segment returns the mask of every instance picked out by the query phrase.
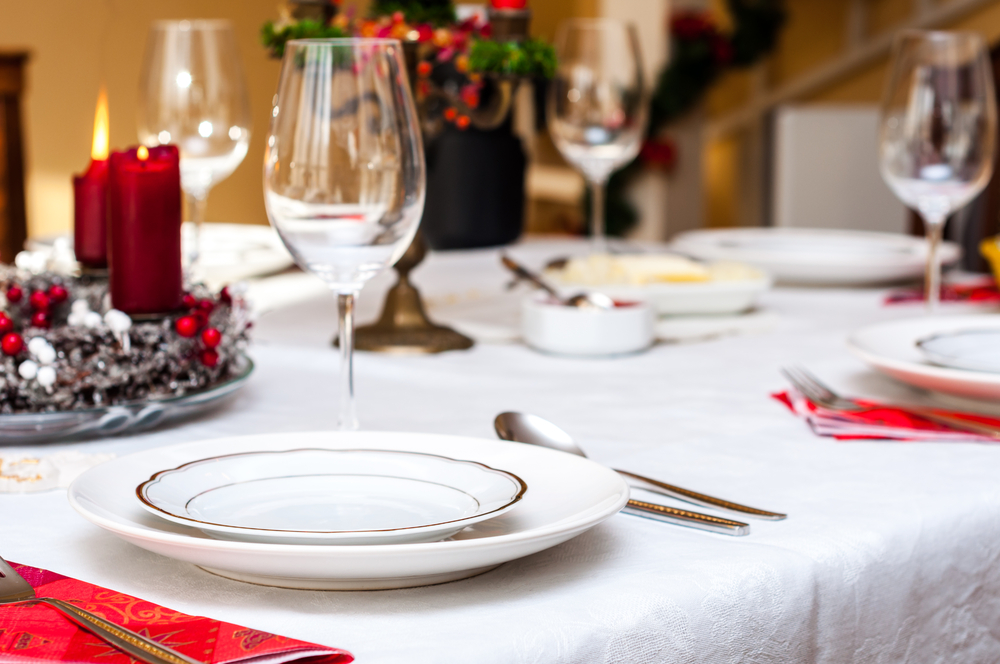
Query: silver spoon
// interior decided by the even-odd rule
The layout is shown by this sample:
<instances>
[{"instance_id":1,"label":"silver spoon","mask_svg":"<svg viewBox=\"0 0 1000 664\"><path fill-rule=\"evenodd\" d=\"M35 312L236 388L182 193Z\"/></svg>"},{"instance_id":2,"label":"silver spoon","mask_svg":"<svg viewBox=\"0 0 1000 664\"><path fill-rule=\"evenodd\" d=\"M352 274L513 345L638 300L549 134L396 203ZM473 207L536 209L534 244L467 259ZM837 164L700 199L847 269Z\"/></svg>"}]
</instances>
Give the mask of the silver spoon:
<instances>
[{"instance_id":1,"label":"silver spoon","mask_svg":"<svg viewBox=\"0 0 1000 664\"><path fill-rule=\"evenodd\" d=\"M532 272L505 255L501 255L501 262L520 279L525 279L544 291L564 306L568 306L584 308L611 309L615 306L614 301L608 296L601 293L578 293L568 298L564 298L538 275Z\"/></svg>"},{"instance_id":2,"label":"silver spoon","mask_svg":"<svg viewBox=\"0 0 1000 664\"><path fill-rule=\"evenodd\" d=\"M706 531L734 536L744 536L749 534L750 526L743 522L641 501L630 499L622 511L637 516ZM534 418L542 423L542 428L550 427L568 439L565 433L541 418L515 413L503 413L496 418L494 424L498 435L501 439L547 447L561 451L567 451L562 447L564 440L553 440L539 434L536 429L514 428L508 425L512 423L516 424L519 418ZM586 457L577 447L573 453Z\"/></svg>"},{"instance_id":3,"label":"silver spoon","mask_svg":"<svg viewBox=\"0 0 1000 664\"><path fill-rule=\"evenodd\" d=\"M536 415L513 412L504 412L496 417L494 425L498 435L503 439L538 445L585 457L585 453L572 439L567 433L554 424ZM700 506L720 509L746 516L769 520L781 520L787 518L786 514L765 511L695 492L626 471L616 470L619 474L625 476L630 486L651 491Z\"/></svg>"}]
</instances>

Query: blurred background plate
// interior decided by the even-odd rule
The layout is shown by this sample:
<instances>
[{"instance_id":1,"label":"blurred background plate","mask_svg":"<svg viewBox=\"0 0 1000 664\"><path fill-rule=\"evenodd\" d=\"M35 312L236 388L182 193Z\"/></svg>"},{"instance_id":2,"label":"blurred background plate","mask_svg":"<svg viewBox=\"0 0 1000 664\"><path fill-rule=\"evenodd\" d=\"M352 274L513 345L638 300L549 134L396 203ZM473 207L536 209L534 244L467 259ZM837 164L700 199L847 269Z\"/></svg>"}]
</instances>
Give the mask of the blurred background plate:
<instances>
[{"instance_id":1,"label":"blurred background plate","mask_svg":"<svg viewBox=\"0 0 1000 664\"><path fill-rule=\"evenodd\" d=\"M926 265L927 245L923 239L899 234L844 230L780 228L733 228L689 231L678 235L672 246L679 252L702 260L743 262L763 270L781 282L816 285L845 286L878 285L921 278ZM961 258L961 249L956 243L944 242L940 248L941 261L945 266Z\"/></svg>"}]
</instances>

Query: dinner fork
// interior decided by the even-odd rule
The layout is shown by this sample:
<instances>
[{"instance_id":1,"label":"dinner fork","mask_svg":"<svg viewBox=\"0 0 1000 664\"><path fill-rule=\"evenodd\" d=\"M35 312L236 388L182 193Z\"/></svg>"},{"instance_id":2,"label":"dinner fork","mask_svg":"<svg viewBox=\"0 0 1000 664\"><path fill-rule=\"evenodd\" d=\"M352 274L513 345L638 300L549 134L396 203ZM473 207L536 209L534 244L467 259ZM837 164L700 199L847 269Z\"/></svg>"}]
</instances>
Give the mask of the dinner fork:
<instances>
[{"instance_id":1,"label":"dinner fork","mask_svg":"<svg viewBox=\"0 0 1000 664\"><path fill-rule=\"evenodd\" d=\"M860 412L873 409L875 406L863 404L857 400L845 397L837 393L804 368L796 366L782 368L781 372L799 392L812 402L830 410L849 412ZM886 404L881 404L882 407L888 407L959 430L985 435L1000 440L1000 428L981 423L971 422L961 418L936 412L924 408Z\"/></svg>"},{"instance_id":2,"label":"dinner fork","mask_svg":"<svg viewBox=\"0 0 1000 664\"><path fill-rule=\"evenodd\" d=\"M110 622L96 615L60 599L36 596L34 589L25 579L4 560L0 557L0 606L11 604L43 603L57 610L72 622L118 649L139 660L151 664L203 664L198 661L128 629Z\"/></svg>"}]
</instances>

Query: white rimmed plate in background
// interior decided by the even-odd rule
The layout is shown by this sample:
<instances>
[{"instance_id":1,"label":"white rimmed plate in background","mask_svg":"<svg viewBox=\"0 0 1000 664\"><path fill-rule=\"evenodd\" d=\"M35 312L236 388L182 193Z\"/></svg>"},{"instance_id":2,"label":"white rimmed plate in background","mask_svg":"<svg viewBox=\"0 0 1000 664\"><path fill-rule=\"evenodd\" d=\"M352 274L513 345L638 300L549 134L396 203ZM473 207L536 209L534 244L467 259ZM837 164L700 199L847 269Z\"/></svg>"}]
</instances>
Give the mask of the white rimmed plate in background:
<instances>
[{"instance_id":1,"label":"white rimmed plate in background","mask_svg":"<svg viewBox=\"0 0 1000 664\"><path fill-rule=\"evenodd\" d=\"M689 231L678 235L671 246L678 251L703 260L743 262L763 270L779 281L789 283L838 286L866 286L892 283L919 278L926 267L927 243L921 238L899 234L827 229L767 228L733 228ZM960 246L944 241L938 252L943 264L954 263L961 255Z\"/></svg>"},{"instance_id":2,"label":"white rimmed plate in background","mask_svg":"<svg viewBox=\"0 0 1000 664\"><path fill-rule=\"evenodd\" d=\"M137 487L136 493L143 506L156 516L196 528L215 538L257 542L358 545L438 541L472 524L500 515L514 507L528 488L516 475L478 463L423 453L358 449L344 450L296 449L292 450L252 452L211 457L158 472Z\"/></svg>"},{"instance_id":3,"label":"white rimmed plate in background","mask_svg":"<svg viewBox=\"0 0 1000 664\"><path fill-rule=\"evenodd\" d=\"M928 316L900 320L868 326L852 333L848 340L848 347L857 356L876 370L911 386L965 398L994 401L1000 399L1000 374L937 365L932 363L917 344L922 340L939 335L982 330L1000 330L1000 315L981 314L961 316Z\"/></svg>"}]
</instances>

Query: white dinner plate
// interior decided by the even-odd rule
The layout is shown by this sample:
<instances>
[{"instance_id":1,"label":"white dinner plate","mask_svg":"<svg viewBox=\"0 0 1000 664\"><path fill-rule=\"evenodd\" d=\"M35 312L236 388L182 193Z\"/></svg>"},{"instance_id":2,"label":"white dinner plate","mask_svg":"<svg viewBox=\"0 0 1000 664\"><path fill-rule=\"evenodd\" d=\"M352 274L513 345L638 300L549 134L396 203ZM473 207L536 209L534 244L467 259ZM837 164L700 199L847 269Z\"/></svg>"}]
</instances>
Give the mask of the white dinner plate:
<instances>
[{"instance_id":1,"label":"white dinner plate","mask_svg":"<svg viewBox=\"0 0 1000 664\"><path fill-rule=\"evenodd\" d=\"M918 346L932 363L942 366L967 370L1000 373L1000 322L997 327L978 330L963 330L952 332L935 334L917 341Z\"/></svg>"},{"instance_id":2,"label":"white dinner plate","mask_svg":"<svg viewBox=\"0 0 1000 664\"><path fill-rule=\"evenodd\" d=\"M961 316L928 316L882 323L863 328L853 333L848 340L850 350L876 370L915 387L966 398L995 401L1000 398L1000 374L941 366L931 363L920 348L918 342L929 337L956 332L970 332L978 330L1000 330L1000 315L981 314Z\"/></svg>"},{"instance_id":3,"label":"white dinner plate","mask_svg":"<svg viewBox=\"0 0 1000 664\"><path fill-rule=\"evenodd\" d=\"M353 545L438 541L476 522L501 515L520 501L528 487L517 476L479 463L423 453L357 449L344 450L298 449L223 455L200 460L156 473L135 490L142 505L154 515L199 529L216 538L242 541Z\"/></svg>"},{"instance_id":4,"label":"white dinner plate","mask_svg":"<svg viewBox=\"0 0 1000 664\"><path fill-rule=\"evenodd\" d=\"M739 261L762 269L779 281L804 284L842 286L858 286L884 284L919 278L923 274L927 253L927 243L921 238L898 234L843 230L779 228L732 228L689 231L678 235L671 246L678 251L709 261ZM961 250L957 244L946 242L941 245L939 254L943 264L953 263L961 256Z\"/></svg>"},{"instance_id":5,"label":"white dinner plate","mask_svg":"<svg viewBox=\"0 0 1000 664\"><path fill-rule=\"evenodd\" d=\"M221 576L264 585L313 589L378 589L411 587L457 580L488 571L498 565L554 546L586 531L619 511L628 500L628 487L617 473L585 458L525 444L440 435L378 432L312 432L269 434L202 441L156 448L121 457L92 468L75 480L67 492L71 505L88 520L139 547L202 567ZM300 448L337 449L378 449L426 453L471 460L518 475L530 488L514 510L475 524L445 541L361 546L285 544L216 540L194 528L160 519L143 509L135 494L135 487L156 472L210 456L260 451L280 451Z\"/></svg>"}]
</instances>

